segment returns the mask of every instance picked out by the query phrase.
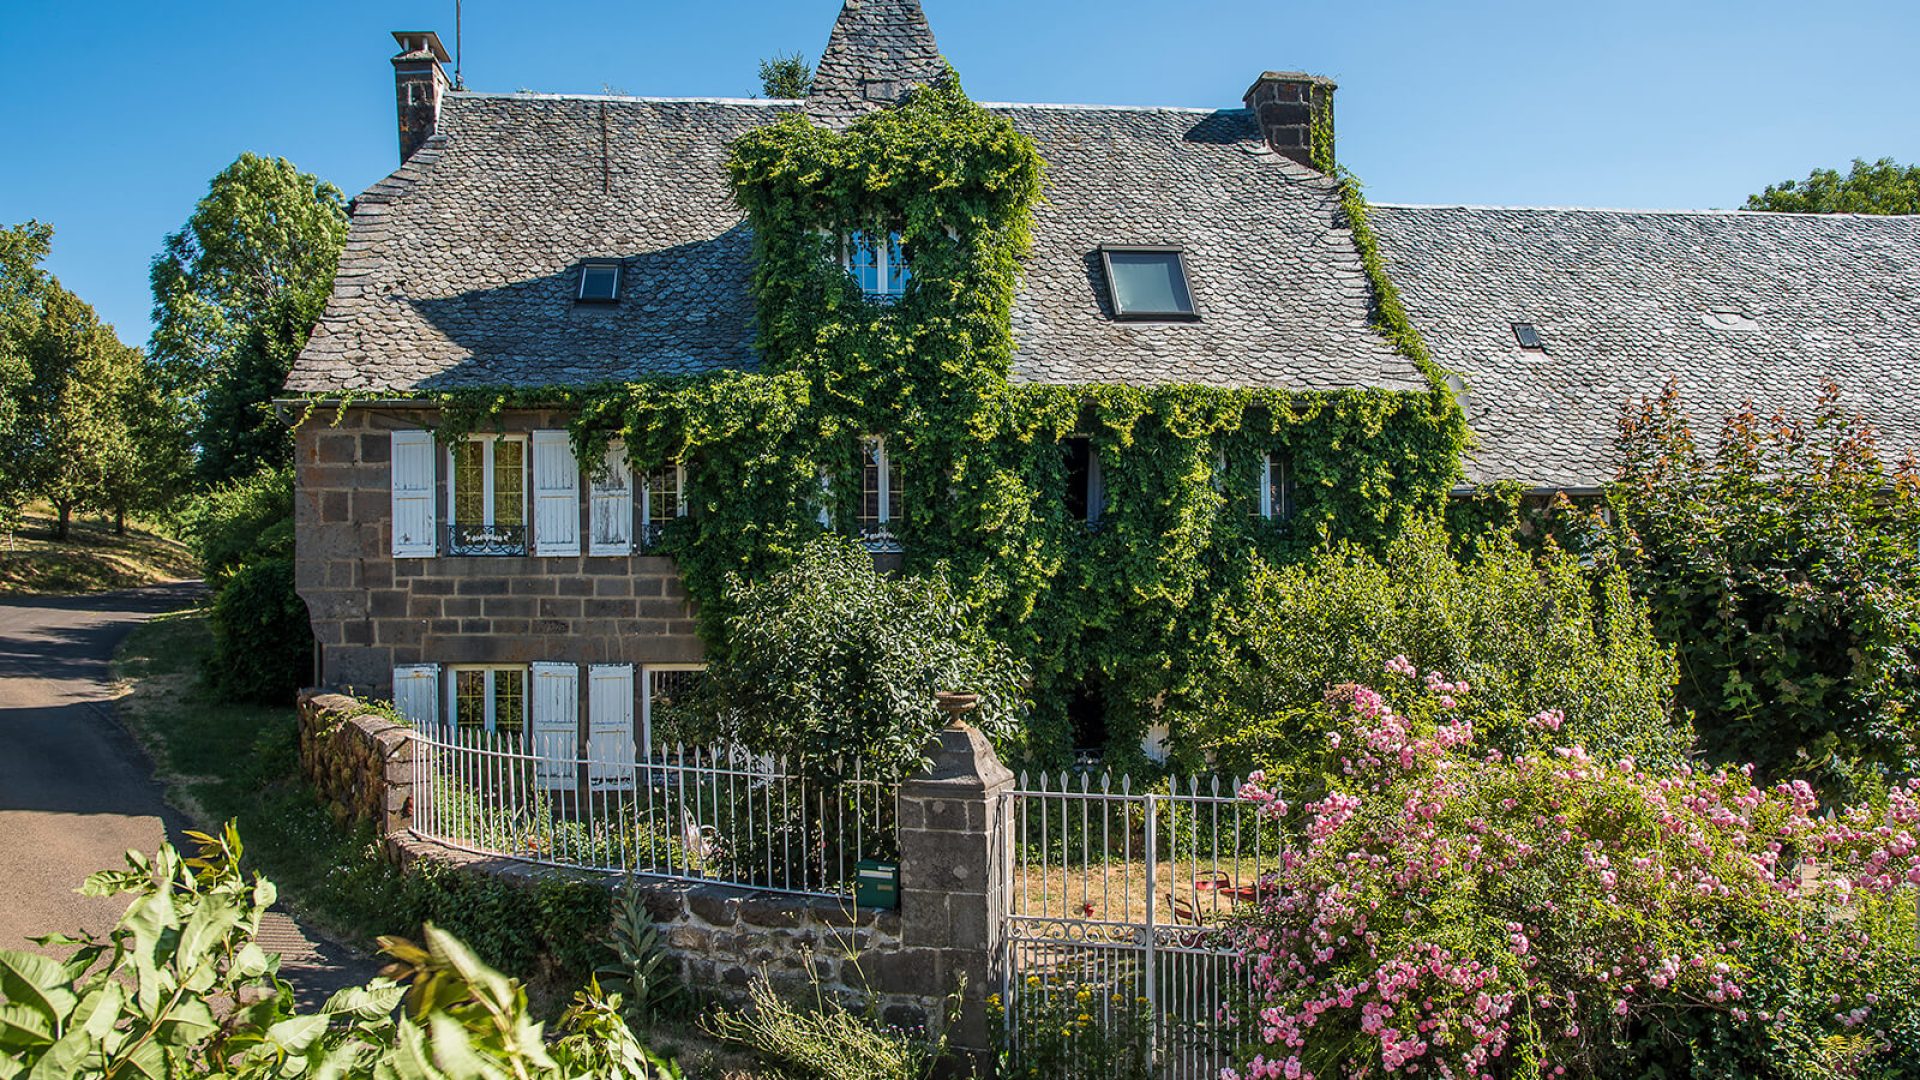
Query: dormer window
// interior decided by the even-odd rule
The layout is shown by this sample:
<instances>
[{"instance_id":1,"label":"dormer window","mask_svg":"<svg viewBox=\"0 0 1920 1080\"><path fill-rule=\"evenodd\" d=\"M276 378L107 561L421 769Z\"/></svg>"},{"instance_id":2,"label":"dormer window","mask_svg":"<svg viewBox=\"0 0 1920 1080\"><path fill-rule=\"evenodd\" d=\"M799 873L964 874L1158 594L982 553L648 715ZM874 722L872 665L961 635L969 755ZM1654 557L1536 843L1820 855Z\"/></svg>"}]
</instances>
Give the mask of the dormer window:
<instances>
[{"instance_id":1,"label":"dormer window","mask_svg":"<svg viewBox=\"0 0 1920 1080\"><path fill-rule=\"evenodd\" d=\"M1193 320L1198 318L1191 291L1182 251L1175 248L1127 247L1104 246L1101 250L1113 312L1116 318L1131 320Z\"/></svg>"},{"instance_id":2,"label":"dormer window","mask_svg":"<svg viewBox=\"0 0 1920 1080\"><path fill-rule=\"evenodd\" d=\"M1061 443L1066 473L1065 508L1069 518L1083 522L1090 528L1097 528L1105 508L1104 481L1099 457L1089 437L1073 436Z\"/></svg>"},{"instance_id":3,"label":"dormer window","mask_svg":"<svg viewBox=\"0 0 1920 1080\"><path fill-rule=\"evenodd\" d=\"M612 261L594 261L582 263L577 298L580 303L613 303L617 301L620 276L620 264Z\"/></svg>"},{"instance_id":4,"label":"dormer window","mask_svg":"<svg viewBox=\"0 0 1920 1080\"><path fill-rule=\"evenodd\" d=\"M868 298L887 302L898 301L904 294L911 275L903 250L901 233L889 232L885 244L877 242L875 235L860 231L850 233L843 248L843 265Z\"/></svg>"},{"instance_id":5,"label":"dormer window","mask_svg":"<svg viewBox=\"0 0 1920 1080\"><path fill-rule=\"evenodd\" d=\"M1259 487L1256 509L1257 517L1271 521L1286 521L1293 516L1293 491L1290 462L1284 455L1269 453L1262 456L1259 477Z\"/></svg>"}]
</instances>

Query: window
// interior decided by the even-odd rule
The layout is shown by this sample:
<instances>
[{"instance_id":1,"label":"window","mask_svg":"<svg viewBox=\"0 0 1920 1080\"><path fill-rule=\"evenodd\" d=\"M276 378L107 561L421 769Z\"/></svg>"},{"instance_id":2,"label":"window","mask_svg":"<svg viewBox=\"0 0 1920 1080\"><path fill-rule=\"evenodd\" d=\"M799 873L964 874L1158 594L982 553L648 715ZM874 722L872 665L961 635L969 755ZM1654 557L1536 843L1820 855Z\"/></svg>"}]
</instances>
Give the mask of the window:
<instances>
[{"instance_id":1,"label":"window","mask_svg":"<svg viewBox=\"0 0 1920 1080\"><path fill-rule=\"evenodd\" d=\"M452 670L449 713L457 733L482 732L501 735L518 735L525 729L527 668L516 667L457 667Z\"/></svg>"},{"instance_id":2,"label":"window","mask_svg":"<svg viewBox=\"0 0 1920 1080\"><path fill-rule=\"evenodd\" d=\"M868 233L856 231L849 235L843 250L843 264L865 295L872 299L894 301L903 296L911 276L903 250L901 236L898 232L889 233L886 244L878 244Z\"/></svg>"},{"instance_id":3,"label":"window","mask_svg":"<svg viewBox=\"0 0 1920 1080\"><path fill-rule=\"evenodd\" d=\"M1292 517L1292 484L1289 459L1281 455L1269 453L1262 456L1259 480L1259 489L1256 510L1257 516L1265 520L1284 521Z\"/></svg>"},{"instance_id":4,"label":"window","mask_svg":"<svg viewBox=\"0 0 1920 1080\"><path fill-rule=\"evenodd\" d=\"M582 303L612 303L617 300L620 276L620 264L616 262L587 262L581 266L579 288L577 300Z\"/></svg>"},{"instance_id":5,"label":"window","mask_svg":"<svg viewBox=\"0 0 1920 1080\"><path fill-rule=\"evenodd\" d=\"M1190 290L1183 254L1179 249L1115 247L1101 248L1114 315L1121 319L1197 319L1197 313Z\"/></svg>"},{"instance_id":6,"label":"window","mask_svg":"<svg viewBox=\"0 0 1920 1080\"><path fill-rule=\"evenodd\" d=\"M648 475L641 494L641 536L643 546L651 548L660 543L666 523L678 517L686 516L687 508L683 495L686 474L684 465L676 462L654 471Z\"/></svg>"},{"instance_id":7,"label":"window","mask_svg":"<svg viewBox=\"0 0 1920 1080\"><path fill-rule=\"evenodd\" d=\"M452 448L449 488L451 555L526 555L527 548L525 489L526 440L519 436L476 435Z\"/></svg>"},{"instance_id":8,"label":"window","mask_svg":"<svg viewBox=\"0 0 1920 1080\"><path fill-rule=\"evenodd\" d=\"M1544 345L1535 325L1530 323L1512 323L1512 330L1519 345L1522 349L1544 351Z\"/></svg>"},{"instance_id":9,"label":"window","mask_svg":"<svg viewBox=\"0 0 1920 1080\"><path fill-rule=\"evenodd\" d=\"M891 551L900 549L893 528L901 516L901 499L902 487L899 465L892 459L885 438L876 437L865 440L863 447L862 499L858 522L862 542L872 550Z\"/></svg>"},{"instance_id":10,"label":"window","mask_svg":"<svg viewBox=\"0 0 1920 1080\"><path fill-rule=\"evenodd\" d=\"M1104 492L1100 461L1089 438L1082 436L1068 438L1062 445L1067 473L1065 504L1069 517L1085 522L1090 526L1097 526L1104 509Z\"/></svg>"},{"instance_id":11,"label":"window","mask_svg":"<svg viewBox=\"0 0 1920 1080\"><path fill-rule=\"evenodd\" d=\"M686 743L694 733L687 711L687 701L704 676L705 666L689 664L664 664L644 666L641 699L641 752L649 756L654 747L664 748Z\"/></svg>"}]
</instances>

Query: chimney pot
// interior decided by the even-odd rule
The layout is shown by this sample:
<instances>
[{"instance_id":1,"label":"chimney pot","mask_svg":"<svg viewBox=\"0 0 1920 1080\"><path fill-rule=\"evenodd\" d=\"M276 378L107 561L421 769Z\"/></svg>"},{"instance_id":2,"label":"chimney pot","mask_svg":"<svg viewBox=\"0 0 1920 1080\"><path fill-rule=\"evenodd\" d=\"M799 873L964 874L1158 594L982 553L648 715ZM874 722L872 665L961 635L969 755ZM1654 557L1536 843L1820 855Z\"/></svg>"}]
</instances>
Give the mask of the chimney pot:
<instances>
[{"instance_id":1,"label":"chimney pot","mask_svg":"<svg viewBox=\"0 0 1920 1080\"><path fill-rule=\"evenodd\" d=\"M1265 142L1270 149L1302 165L1316 169L1333 161L1333 95L1337 85L1331 79L1299 72L1270 72L1262 74L1247 91L1244 100L1247 108L1255 114ZM1324 133L1328 144L1324 147L1315 147L1314 118L1316 111L1324 111Z\"/></svg>"},{"instance_id":2,"label":"chimney pot","mask_svg":"<svg viewBox=\"0 0 1920 1080\"><path fill-rule=\"evenodd\" d=\"M442 100L451 85L442 66L451 59L435 31L395 31L392 35L401 50L392 60L395 75L400 155L404 164L437 129Z\"/></svg>"}]
</instances>

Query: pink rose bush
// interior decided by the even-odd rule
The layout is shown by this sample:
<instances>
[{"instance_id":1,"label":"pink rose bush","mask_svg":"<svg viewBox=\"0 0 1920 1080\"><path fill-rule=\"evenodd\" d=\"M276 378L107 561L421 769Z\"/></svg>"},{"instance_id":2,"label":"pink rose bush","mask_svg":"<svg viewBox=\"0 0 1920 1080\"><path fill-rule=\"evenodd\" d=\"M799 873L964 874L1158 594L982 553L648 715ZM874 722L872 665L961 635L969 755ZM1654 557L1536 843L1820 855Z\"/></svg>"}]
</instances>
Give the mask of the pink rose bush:
<instances>
[{"instance_id":1,"label":"pink rose bush","mask_svg":"<svg viewBox=\"0 0 1920 1080\"><path fill-rule=\"evenodd\" d=\"M1245 1049L1224 1080L1326 1080L1411 1075L1483 1080L1511 1077L1920 1077L1920 960L1916 959L1915 898L1920 880L1920 782L1896 789L1883 805L1821 813L1816 793L1803 782L1756 788L1748 771L1647 770L1630 759L1601 762L1576 745L1512 757L1480 748L1460 706L1472 688L1395 658L1381 689L1343 686L1328 696L1341 721L1327 740L1329 790L1293 814L1275 793L1255 785L1243 795L1298 830L1257 906L1229 930L1253 989L1247 1001L1227 1011ZM1535 732L1551 736L1565 719L1550 710L1533 717Z\"/></svg>"}]
</instances>

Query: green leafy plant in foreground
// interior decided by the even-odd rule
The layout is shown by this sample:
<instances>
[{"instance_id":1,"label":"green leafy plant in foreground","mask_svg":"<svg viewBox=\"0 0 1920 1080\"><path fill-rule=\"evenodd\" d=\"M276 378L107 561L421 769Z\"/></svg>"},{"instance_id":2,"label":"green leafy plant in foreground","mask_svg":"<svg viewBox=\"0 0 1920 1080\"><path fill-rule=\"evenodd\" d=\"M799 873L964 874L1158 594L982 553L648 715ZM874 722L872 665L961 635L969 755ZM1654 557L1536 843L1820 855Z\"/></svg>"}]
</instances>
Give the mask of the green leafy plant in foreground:
<instances>
[{"instance_id":1,"label":"green leafy plant in foreground","mask_svg":"<svg viewBox=\"0 0 1920 1080\"><path fill-rule=\"evenodd\" d=\"M127 911L106 937L48 935L39 945L72 949L65 959L0 949L0 1080L225 1077L259 1080L282 1077L399 1078L507 1077L548 1080L672 1080L678 1067L639 1044L622 1018L622 1001L589 984L560 1023L560 1037L549 1043L542 1025L531 1018L524 987L481 963L459 940L429 924L422 945L387 937L381 944L396 961L385 977L334 994L316 1014L297 1013L291 987L278 977L279 961L255 942L263 914L277 897L272 882L240 873L241 839L231 823L220 837L190 832L200 851L188 859L166 844L152 857L129 851L126 869L92 874L80 891L91 896L131 895Z\"/></svg>"}]
</instances>

